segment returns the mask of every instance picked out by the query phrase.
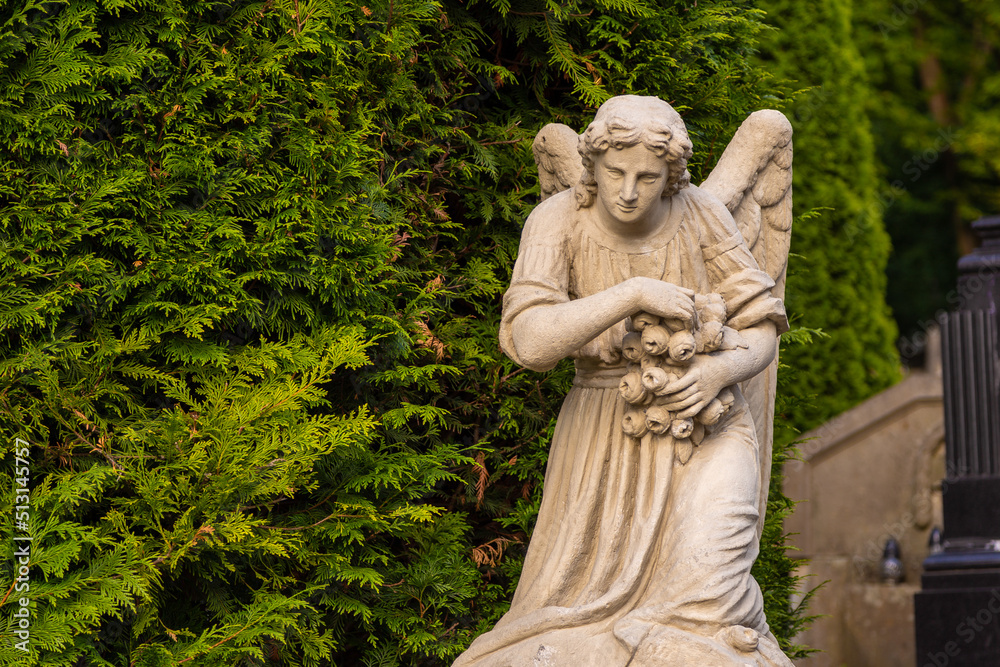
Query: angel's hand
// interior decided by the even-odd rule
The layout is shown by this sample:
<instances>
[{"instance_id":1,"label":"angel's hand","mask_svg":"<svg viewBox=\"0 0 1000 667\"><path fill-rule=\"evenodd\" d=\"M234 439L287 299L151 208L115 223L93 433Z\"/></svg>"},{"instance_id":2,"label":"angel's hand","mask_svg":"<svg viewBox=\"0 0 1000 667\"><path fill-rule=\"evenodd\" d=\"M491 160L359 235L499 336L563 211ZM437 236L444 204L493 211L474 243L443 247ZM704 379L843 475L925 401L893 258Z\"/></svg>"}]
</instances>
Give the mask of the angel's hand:
<instances>
[{"instance_id":1,"label":"angel's hand","mask_svg":"<svg viewBox=\"0 0 1000 667\"><path fill-rule=\"evenodd\" d=\"M643 277L629 279L638 293L638 300L641 310L664 318L680 320L689 325L693 320L695 311L694 302L695 291L664 281Z\"/></svg>"},{"instance_id":2,"label":"angel's hand","mask_svg":"<svg viewBox=\"0 0 1000 667\"><path fill-rule=\"evenodd\" d=\"M661 392L667 398L667 402L663 403L664 407L672 412L677 412L677 418L682 419L694 417L716 397L722 389L734 383L730 366L726 364L722 354L700 354L695 356L687 370L683 375L669 383Z\"/></svg>"}]
</instances>

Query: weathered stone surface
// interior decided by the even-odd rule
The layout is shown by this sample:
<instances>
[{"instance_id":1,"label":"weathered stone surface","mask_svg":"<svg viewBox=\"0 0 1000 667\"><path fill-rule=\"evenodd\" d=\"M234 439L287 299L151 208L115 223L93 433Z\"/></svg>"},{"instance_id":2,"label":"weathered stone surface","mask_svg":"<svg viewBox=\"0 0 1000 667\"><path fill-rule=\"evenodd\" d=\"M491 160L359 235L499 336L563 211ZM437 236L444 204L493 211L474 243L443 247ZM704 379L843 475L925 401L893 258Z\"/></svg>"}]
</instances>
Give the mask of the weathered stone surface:
<instances>
[{"instance_id":1,"label":"weathered stone surface","mask_svg":"<svg viewBox=\"0 0 1000 667\"><path fill-rule=\"evenodd\" d=\"M456 667L602 667L715 666L792 667L767 627L760 590L749 572L756 556L769 475L777 338L788 327L781 300L791 223L791 127L777 111L757 112L744 123L704 188L692 186L685 166L692 149L681 117L661 99L624 96L607 101L579 140L582 171L578 184L557 193L575 157L558 152L569 143L564 129L543 130L536 145L546 197L527 220L510 288L505 296L499 342L510 358L527 367L544 371L566 356L574 357L578 375L561 411L553 439L540 512L511 609L493 630L478 638L456 663Z\"/></svg>"}]
</instances>

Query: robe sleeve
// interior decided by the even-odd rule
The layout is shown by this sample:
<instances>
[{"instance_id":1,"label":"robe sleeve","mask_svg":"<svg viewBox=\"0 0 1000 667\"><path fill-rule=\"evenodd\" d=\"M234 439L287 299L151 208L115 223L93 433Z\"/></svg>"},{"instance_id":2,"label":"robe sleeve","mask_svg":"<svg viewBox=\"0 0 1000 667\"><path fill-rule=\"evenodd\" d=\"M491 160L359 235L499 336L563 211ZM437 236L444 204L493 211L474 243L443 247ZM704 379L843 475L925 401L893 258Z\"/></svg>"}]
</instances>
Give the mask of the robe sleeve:
<instances>
[{"instance_id":1,"label":"robe sleeve","mask_svg":"<svg viewBox=\"0 0 1000 667\"><path fill-rule=\"evenodd\" d=\"M511 359L520 365L524 365L518 354L512 332L514 320L522 313L531 308L542 305L553 305L569 301L569 260L565 235L562 231L565 221L565 206L550 205L564 203L562 197L553 197L537 207L528 218L524 228L510 286L504 295L502 316L499 331L500 347Z\"/></svg>"},{"instance_id":2,"label":"robe sleeve","mask_svg":"<svg viewBox=\"0 0 1000 667\"><path fill-rule=\"evenodd\" d=\"M772 296L771 291L775 284L769 275L760 269L730 213L721 203L712 200L707 202L703 211L704 221L701 243L704 260L714 291L722 296L727 305L727 325L737 330L751 327L767 319L774 322L778 335L788 331L789 327L782 299Z\"/></svg>"}]
</instances>

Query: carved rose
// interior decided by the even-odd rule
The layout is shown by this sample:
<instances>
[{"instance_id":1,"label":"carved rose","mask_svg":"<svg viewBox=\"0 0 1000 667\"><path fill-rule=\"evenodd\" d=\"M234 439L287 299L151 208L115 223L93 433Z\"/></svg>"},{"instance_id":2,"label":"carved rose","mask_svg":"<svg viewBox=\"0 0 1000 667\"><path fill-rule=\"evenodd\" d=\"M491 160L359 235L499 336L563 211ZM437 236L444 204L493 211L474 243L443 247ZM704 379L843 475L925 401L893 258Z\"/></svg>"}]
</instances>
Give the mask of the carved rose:
<instances>
[{"instance_id":1,"label":"carved rose","mask_svg":"<svg viewBox=\"0 0 1000 667\"><path fill-rule=\"evenodd\" d=\"M639 403L646 398L647 392L643 386L640 374L636 372L630 372L625 375L620 382L619 386L619 390L622 396L628 403L633 404Z\"/></svg>"},{"instance_id":2,"label":"carved rose","mask_svg":"<svg viewBox=\"0 0 1000 667\"><path fill-rule=\"evenodd\" d=\"M629 332L624 337L622 345L622 354L625 359L633 362L637 362L641 360L645 354L642 344L641 338L641 334L637 332Z\"/></svg>"},{"instance_id":3,"label":"carved rose","mask_svg":"<svg viewBox=\"0 0 1000 667\"><path fill-rule=\"evenodd\" d=\"M655 394L660 394L661 390L670 382L670 375L662 368L653 366L644 370L641 376L641 381L643 386L646 390Z\"/></svg>"},{"instance_id":4,"label":"carved rose","mask_svg":"<svg viewBox=\"0 0 1000 667\"><path fill-rule=\"evenodd\" d=\"M622 429L625 434L633 437L640 438L648 432L648 428L646 422L646 416L644 411L632 408L627 410L622 419Z\"/></svg>"},{"instance_id":5,"label":"carved rose","mask_svg":"<svg viewBox=\"0 0 1000 667\"><path fill-rule=\"evenodd\" d=\"M670 432L673 437L679 439L685 439L690 437L694 430L694 421L690 418L686 418L684 419L673 419L670 425Z\"/></svg>"},{"instance_id":6,"label":"carved rose","mask_svg":"<svg viewBox=\"0 0 1000 667\"><path fill-rule=\"evenodd\" d=\"M643 347L648 354L656 356L665 354L668 350L671 335L669 330L661 325L650 325L643 328L641 339Z\"/></svg>"},{"instance_id":7,"label":"carved rose","mask_svg":"<svg viewBox=\"0 0 1000 667\"><path fill-rule=\"evenodd\" d=\"M668 352L671 359L678 362L686 362L693 358L696 350L696 343L694 335L690 332L686 331L679 331L671 335L668 346Z\"/></svg>"},{"instance_id":8,"label":"carved rose","mask_svg":"<svg viewBox=\"0 0 1000 667\"><path fill-rule=\"evenodd\" d=\"M658 325L660 324L660 317L647 313L642 312L635 315L631 318L632 327L635 331L640 332L644 331L647 326Z\"/></svg>"},{"instance_id":9,"label":"carved rose","mask_svg":"<svg viewBox=\"0 0 1000 667\"><path fill-rule=\"evenodd\" d=\"M669 430L672 418L672 414L663 406L654 405L646 409L646 424L649 430L656 434L664 434Z\"/></svg>"}]
</instances>

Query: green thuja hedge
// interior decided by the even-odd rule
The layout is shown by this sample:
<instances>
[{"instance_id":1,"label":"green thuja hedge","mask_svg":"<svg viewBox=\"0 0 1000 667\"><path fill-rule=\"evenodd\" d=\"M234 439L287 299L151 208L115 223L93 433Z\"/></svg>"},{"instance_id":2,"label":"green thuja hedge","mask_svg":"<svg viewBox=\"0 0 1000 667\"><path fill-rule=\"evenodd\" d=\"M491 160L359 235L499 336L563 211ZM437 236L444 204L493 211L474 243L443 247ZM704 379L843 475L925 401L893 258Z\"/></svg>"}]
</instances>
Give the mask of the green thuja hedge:
<instances>
[{"instance_id":1,"label":"green thuja hedge","mask_svg":"<svg viewBox=\"0 0 1000 667\"><path fill-rule=\"evenodd\" d=\"M817 426L899 380L901 366L895 344L897 330L886 302L887 279L885 269L892 246L883 222L885 193L880 191L875 150L867 105L873 94L852 31L852 4L847 0L823 0L812 4L787 0L764 0L760 5L768 11L767 22L775 27L762 42L762 61L769 71L801 92L781 107L792 122L795 134L794 196L797 210L820 213L805 224L797 225L793 233L786 304L793 321L825 332L809 346L792 348L783 358L796 371L787 389L799 397L812 397L813 408L787 414L792 424L803 430Z\"/></svg>"},{"instance_id":2,"label":"green thuja hedge","mask_svg":"<svg viewBox=\"0 0 1000 667\"><path fill-rule=\"evenodd\" d=\"M695 171L702 177L744 115L766 103L767 82L750 61L761 15L728 2L545 1L313 0L227 1L74 0L6 3L0 10L0 423L3 435L2 662L53 665L443 665L502 614L513 588L538 504L548 436L571 375L568 364L546 375L517 368L498 351L495 326L523 220L538 196L529 142L541 124L557 119L579 128L606 96L627 91L658 93L684 112L696 144ZM30 442L30 652L14 647L14 572L15 439ZM777 484L759 572L776 632L790 640L802 615L789 607L790 578L778 519L784 502Z\"/></svg>"}]
</instances>

